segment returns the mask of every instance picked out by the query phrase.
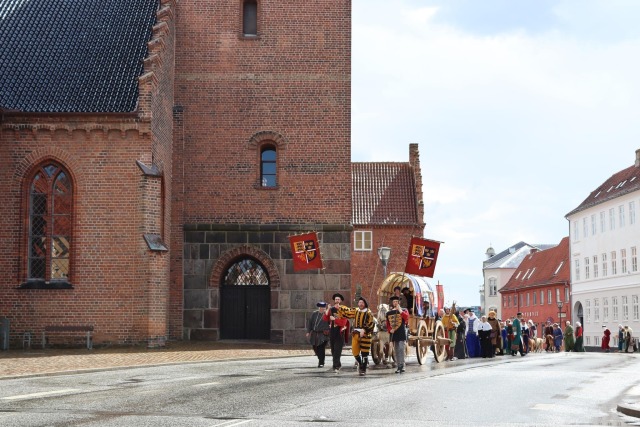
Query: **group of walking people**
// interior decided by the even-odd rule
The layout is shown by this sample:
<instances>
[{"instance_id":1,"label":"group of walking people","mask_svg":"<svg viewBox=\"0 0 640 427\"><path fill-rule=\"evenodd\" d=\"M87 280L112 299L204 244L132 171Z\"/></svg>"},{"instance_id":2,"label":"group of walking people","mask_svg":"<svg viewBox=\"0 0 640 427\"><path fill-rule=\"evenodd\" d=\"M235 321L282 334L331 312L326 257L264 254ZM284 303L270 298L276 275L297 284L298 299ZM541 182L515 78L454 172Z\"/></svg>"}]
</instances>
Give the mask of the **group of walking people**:
<instances>
[{"instance_id":1,"label":"group of walking people","mask_svg":"<svg viewBox=\"0 0 640 427\"><path fill-rule=\"evenodd\" d=\"M365 376L369 362L368 358L375 325L374 317L365 299L361 296L357 302L357 307L351 308L343 305L344 297L337 292L333 297L333 305L323 302L317 302L317 310L309 318L307 324L307 336L318 359L318 368L324 367L326 346L330 344L332 359L331 371L339 373L342 368L341 359L342 351L346 342L350 340L352 353L355 359L359 374ZM401 297L394 295L390 297L391 309L387 312L385 326L390 335L390 340L394 347L394 352L397 369L395 373L405 373L405 353L409 315L408 309L401 306Z\"/></svg>"}]
</instances>

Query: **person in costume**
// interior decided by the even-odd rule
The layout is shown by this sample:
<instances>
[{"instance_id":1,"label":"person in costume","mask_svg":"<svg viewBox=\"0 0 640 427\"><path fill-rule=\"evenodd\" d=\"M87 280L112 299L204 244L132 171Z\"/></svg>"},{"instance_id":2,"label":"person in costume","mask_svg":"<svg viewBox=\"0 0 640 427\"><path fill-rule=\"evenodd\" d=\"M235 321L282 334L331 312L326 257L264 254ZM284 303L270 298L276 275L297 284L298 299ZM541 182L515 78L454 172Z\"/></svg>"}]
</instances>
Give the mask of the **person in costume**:
<instances>
[{"instance_id":1,"label":"person in costume","mask_svg":"<svg viewBox=\"0 0 640 427\"><path fill-rule=\"evenodd\" d=\"M513 341L515 336L513 327L512 323L510 319L507 319L505 324L505 328L507 333L507 343L506 350L510 353L508 354L514 355L512 348Z\"/></svg>"},{"instance_id":2,"label":"person in costume","mask_svg":"<svg viewBox=\"0 0 640 427\"><path fill-rule=\"evenodd\" d=\"M333 364L332 368L335 373L339 372L341 368L341 360L340 360L345 341L345 337L348 333L349 327L349 320L342 315L343 309L349 309L341 304L345 298L337 292L333 297L334 302L332 307L325 312L323 319L329 323L330 327L329 337Z\"/></svg>"},{"instance_id":3,"label":"person in costume","mask_svg":"<svg viewBox=\"0 0 640 427\"><path fill-rule=\"evenodd\" d=\"M413 314L414 304L414 298L409 287L404 287L401 292L404 297L405 297L406 301L406 309L410 312L408 313Z\"/></svg>"},{"instance_id":4,"label":"person in costume","mask_svg":"<svg viewBox=\"0 0 640 427\"><path fill-rule=\"evenodd\" d=\"M473 311L469 309L465 309L464 312L465 316L466 330L466 342L468 353L470 358L475 358L481 356L480 342L478 334L479 328L479 320Z\"/></svg>"},{"instance_id":5,"label":"person in costume","mask_svg":"<svg viewBox=\"0 0 640 427\"><path fill-rule=\"evenodd\" d=\"M368 364L368 357L370 350L374 325L374 318L372 312L369 310L367 301L361 296L358 301L358 308L341 307L341 312L342 316L348 319L353 319L353 327L351 335L352 339L351 343L352 347L352 353L358 364L360 375L365 375Z\"/></svg>"},{"instance_id":6,"label":"person in costume","mask_svg":"<svg viewBox=\"0 0 640 427\"><path fill-rule=\"evenodd\" d=\"M569 352L574 350L575 339L574 334L574 330L570 322L571 321L566 321L566 326L564 331L564 335L565 351Z\"/></svg>"},{"instance_id":7,"label":"person in costume","mask_svg":"<svg viewBox=\"0 0 640 427\"><path fill-rule=\"evenodd\" d=\"M400 300L400 306L403 307L407 307L407 299L405 295L401 292L401 288L400 286L396 286L393 291L394 293L393 297L394 296L398 297Z\"/></svg>"},{"instance_id":8,"label":"person in costume","mask_svg":"<svg viewBox=\"0 0 640 427\"><path fill-rule=\"evenodd\" d=\"M624 329L622 324L619 324L618 341L618 351L621 352L623 351L624 347Z\"/></svg>"},{"instance_id":9,"label":"person in costume","mask_svg":"<svg viewBox=\"0 0 640 427\"><path fill-rule=\"evenodd\" d=\"M501 343L502 347L501 347L499 355L504 355L508 350L509 352L508 341L508 336L507 325L505 321L500 321L501 331Z\"/></svg>"},{"instance_id":10,"label":"person in costume","mask_svg":"<svg viewBox=\"0 0 640 427\"><path fill-rule=\"evenodd\" d=\"M465 359L470 357L467 352L466 339L466 325L463 312L461 310L456 314L459 324L456 331L456 342L454 348L454 358L461 359Z\"/></svg>"},{"instance_id":11,"label":"person in costume","mask_svg":"<svg viewBox=\"0 0 640 427\"><path fill-rule=\"evenodd\" d=\"M512 341L512 345L511 349L512 353L512 356L516 356L518 351L519 351L522 358L527 354L524 351L522 339L522 320L523 314L520 312L518 312L515 319L514 319L512 324L514 337Z\"/></svg>"},{"instance_id":12,"label":"person in costume","mask_svg":"<svg viewBox=\"0 0 640 427\"><path fill-rule=\"evenodd\" d=\"M625 352L629 353L630 352L632 353L636 351L636 347L635 342L633 338L633 332L631 328L627 325L626 324L624 328L625 336Z\"/></svg>"},{"instance_id":13,"label":"person in costume","mask_svg":"<svg viewBox=\"0 0 640 427\"><path fill-rule=\"evenodd\" d=\"M560 352L562 346L563 338L563 333L561 329L559 324L554 324L553 335L554 344L555 348L555 352Z\"/></svg>"},{"instance_id":14,"label":"person in costume","mask_svg":"<svg viewBox=\"0 0 640 427\"><path fill-rule=\"evenodd\" d=\"M444 361L448 361L457 360L454 356L454 351L456 340L456 330L459 324L459 322L456 316L452 311L451 308L445 308L444 313L441 320L444 328L448 335L449 340L449 344L446 344L445 346L447 353L447 357Z\"/></svg>"},{"instance_id":15,"label":"person in costume","mask_svg":"<svg viewBox=\"0 0 640 427\"><path fill-rule=\"evenodd\" d=\"M603 350L608 353L610 352L610 346L611 332L608 328L604 330L602 340L601 346L602 350Z\"/></svg>"},{"instance_id":16,"label":"person in costume","mask_svg":"<svg viewBox=\"0 0 640 427\"><path fill-rule=\"evenodd\" d=\"M306 335L318 360L318 368L324 367L325 360L326 346L329 338L330 328L329 322L323 319L328 304L322 301L317 303L316 305L318 309L312 313L307 322L307 331Z\"/></svg>"},{"instance_id":17,"label":"person in costume","mask_svg":"<svg viewBox=\"0 0 640 427\"><path fill-rule=\"evenodd\" d=\"M526 322L522 321L522 342L525 354L529 352L529 346L530 334L529 330L528 325Z\"/></svg>"},{"instance_id":18,"label":"person in costume","mask_svg":"<svg viewBox=\"0 0 640 427\"><path fill-rule=\"evenodd\" d=\"M496 353L496 348L500 349L500 353L502 353L501 337L501 328L500 323L496 317L495 311L489 311L488 316L487 322L491 325L490 339L491 351L490 357L494 357Z\"/></svg>"},{"instance_id":19,"label":"person in costume","mask_svg":"<svg viewBox=\"0 0 640 427\"><path fill-rule=\"evenodd\" d=\"M400 298L394 295L390 299L392 307L386 314L386 322L387 330L390 335L390 340L393 344L397 368L395 373L405 373L405 354L407 335L407 326L409 318L409 312L400 306Z\"/></svg>"},{"instance_id":20,"label":"person in costume","mask_svg":"<svg viewBox=\"0 0 640 427\"><path fill-rule=\"evenodd\" d=\"M482 358L488 358L492 357L491 353L492 349L491 340L491 335L492 329L491 324L487 321L487 317L483 315L478 321L478 335L481 349L480 354Z\"/></svg>"},{"instance_id":21,"label":"person in costume","mask_svg":"<svg viewBox=\"0 0 640 427\"><path fill-rule=\"evenodd\" d=\"M575 336L575 340L574 351L579 352L585 352L583 341L583 328L580 322L576 322Z\"/></svg>"}]
</instances>

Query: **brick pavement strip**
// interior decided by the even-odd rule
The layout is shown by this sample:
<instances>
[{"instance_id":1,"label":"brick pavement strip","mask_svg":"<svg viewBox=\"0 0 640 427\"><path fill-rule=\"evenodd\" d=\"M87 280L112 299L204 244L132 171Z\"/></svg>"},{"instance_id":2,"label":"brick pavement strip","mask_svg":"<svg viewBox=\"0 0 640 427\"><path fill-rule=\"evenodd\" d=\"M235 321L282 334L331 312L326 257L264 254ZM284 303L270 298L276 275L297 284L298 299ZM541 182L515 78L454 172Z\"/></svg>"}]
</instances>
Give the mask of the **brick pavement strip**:
<instances>
[{"instance_id":1,"label":"brick pavement strip","mask_svg":"<svg viewBox=\"0 0 640 427\"><path fill-rule=\"evenodd\" d=\"M188 342L168 342L166 347L154 349L142 347L118 347L96 348L92 350L80 349L12 350L0 352L0 379L88 370L100 370L125 367L212 361L298 356L309 356L313 354L310 346L285 346L260 343Z\"/></svg>"}]
</instances>

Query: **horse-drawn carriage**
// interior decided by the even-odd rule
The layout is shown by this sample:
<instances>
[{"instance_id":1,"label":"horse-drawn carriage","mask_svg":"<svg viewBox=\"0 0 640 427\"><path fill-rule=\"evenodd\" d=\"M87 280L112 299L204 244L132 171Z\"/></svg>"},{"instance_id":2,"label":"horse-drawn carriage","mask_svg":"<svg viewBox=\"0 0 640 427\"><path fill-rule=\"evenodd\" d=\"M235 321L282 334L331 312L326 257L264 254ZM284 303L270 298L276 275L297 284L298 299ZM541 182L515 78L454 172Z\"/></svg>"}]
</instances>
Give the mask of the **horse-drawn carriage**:
<instances>
[{"instance_id":1,"label":"horse-drawn carriage","mask_svg":"<svg viewBox=\"0 0 640 427\"><path fill-rule=\"evenodd\" d=\"M389 335L386 329L384 316L389 308L388 303L395 287L403 288L408 287L413 298L412 307L406 307L410 310L407 347L415 347L418 363L422 365L426 360L430 348L437 362L443 361L446 356L445 345L449 343L446 332L440 320L436 320L435 311L437 304L437 296L429 283L421 277L402 273L391 273L383 282L378 292L378 312L376 316L377 330L373 337L371 352L373 361L377 365L391 357L392 347L389 343Z\"/></svg>"}]
</instances>

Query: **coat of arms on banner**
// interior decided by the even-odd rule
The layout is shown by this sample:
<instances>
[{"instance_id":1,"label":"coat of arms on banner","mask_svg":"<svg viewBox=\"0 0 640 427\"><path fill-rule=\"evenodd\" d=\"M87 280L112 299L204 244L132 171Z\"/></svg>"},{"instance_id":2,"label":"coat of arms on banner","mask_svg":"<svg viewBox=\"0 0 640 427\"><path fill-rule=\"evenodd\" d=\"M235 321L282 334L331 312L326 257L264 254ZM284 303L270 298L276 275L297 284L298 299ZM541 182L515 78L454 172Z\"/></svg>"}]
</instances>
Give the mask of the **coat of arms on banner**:
<instances>
[{"instance_id":1,"label":"coat of arms on banner","mask_svg":"<svg viewBox=\"0 0 640 427\"><path fill-rule=\"evenodd\" d=\"M302 270L322 268L322 263L320 255L319 246L316 233L310 233L302 235L292 236L288 239L290 239L295 271Z\"/></svg>"},{"instance_id":2,"label":"coat of arms on banner","mask_svg":"<svg viewBox=\"0 0 640 427\"><path fill-rule=\"evenodd\" d=\"M439 249L440 242L426 239L416 238L412 238L410 246L409 254L405 270L407 273L412 274L429 277L433 277Z\"/></svg>"}]
</instances>

